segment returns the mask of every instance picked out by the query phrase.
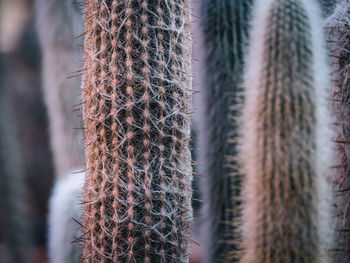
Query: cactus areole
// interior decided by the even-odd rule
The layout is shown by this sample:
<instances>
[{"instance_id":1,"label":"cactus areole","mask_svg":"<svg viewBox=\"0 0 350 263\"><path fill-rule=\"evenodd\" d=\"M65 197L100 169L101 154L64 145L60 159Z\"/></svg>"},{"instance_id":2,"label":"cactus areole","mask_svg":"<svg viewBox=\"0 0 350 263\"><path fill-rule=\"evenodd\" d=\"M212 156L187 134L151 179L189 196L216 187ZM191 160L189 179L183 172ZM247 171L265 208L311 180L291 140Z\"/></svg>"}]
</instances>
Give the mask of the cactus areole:
<instances>
[{"instance_id":1,"label":"cactus areole","mask_svg":"<svg viewBox=\"0 0 350 263\"><path fill-rule=\"evenodd\" d=\"M83 237L84 247L83 262L188 262L190 224L192 219L191 196L192 171L189 147L190 125L191 84L192 80L190 67L191 59L190 11L189 0L159 0L149 1L143 0L108 1L88 0L85 9L85 74L83 84L83 101L86 142L87 174L84 188Z\"/></svg>"}]
</instances>

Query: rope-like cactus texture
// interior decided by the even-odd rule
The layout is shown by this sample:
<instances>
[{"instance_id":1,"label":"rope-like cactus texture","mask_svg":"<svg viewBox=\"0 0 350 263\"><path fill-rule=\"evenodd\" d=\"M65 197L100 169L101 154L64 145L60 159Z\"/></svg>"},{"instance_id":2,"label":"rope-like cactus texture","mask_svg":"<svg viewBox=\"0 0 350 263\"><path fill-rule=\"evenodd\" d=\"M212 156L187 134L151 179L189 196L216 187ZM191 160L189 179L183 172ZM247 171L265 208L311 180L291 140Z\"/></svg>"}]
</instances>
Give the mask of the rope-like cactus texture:
<instances>
[{"instance_id":1,"label":"rope-like cactus texture","mask_svg":"<svg viewBox=\"0 0 350 263\"><path fill-rule=\"evenodd\" d=\"M203 108L199 122L200 126L199 147L200 158L199 163L200 171L204 178L202 184L202 190L204 202L202 213L204 227L203 234L204 250L204 262L234 262L240 257L239 238L237 227L239 223L241 175L237 162L237 152L238 118L242 101L242 91L239 85L242 79L244 53L247 47L249 18L251 7L253 1L210 0L202 3L201 15L203 36L202 49L205 67L204 80L201 91L201 102Z\"/></svg>"},{"instance_id":2,"label":"rope-like cactus texture","mask_svg":"<svg viewBox=\"0 0 350 263\"><path fill-rule=\"evenodd\" d=\"M71 0L35 0L37 16L37 26L43 54L43 65L42 63L44 96L48 111L50 126L50 136L55 168L56 177L64 176L78 167L83 167L84 161L83 136L81 110L81 76L84 70L79 70L82 63L83 53L82 45L84 40L80 36L83 32L83 22L81 13L75 1Z\"/></svg>"},{"instance_id":3,"label":"rope-like cactus texture","mask_svg":"<svg viewBox=\"0 0 350 263\"><path fill-rule=\"evenodd\" d=\"M337 149L339 161L337 168L337 174L334 181L336 186L336 196L335 200L336 206L335 226L337 234L337 244L336 251L340 251L336 257L339 262L350 262L350 213L349 209L350 201L350 120L350 72L349 68L350 58L350 1L344 0L339 2L333 13L328 18L325 26L328 32L328 38L330 43L333 69L333 81L334 85L333 98L333 110L335 118L335 122L337 129Z\"/></svg>"},{"instance_id":4,"label":"rope-like cactus texture","mask_svg":"<svg viewBox=\"0 0 350 263\"><path fill-rule=\"evenodd\" d=\"M322 28L321 11L316 1L304 0L256 0L253 13L253 19L250 43L247 60L247 68L244 76L245 100L242 120L241 137L242 164L244 176L242 187L243 210L242 215L243 263L266 262L329 262L327 250L331 244L330 218L331 210L330 201L332 194L327 183L327 176L331 176L334 146L332 142L331 119L329 112L330 85L326 51Z\"/></svg>"},{"instance_id":5,"label":"rope-like cactus texture","mask_svg":"<svg viewBox=\"0 0 350 263\"><path fill-rule=\"evenodd\" d=\"M86 139L87 176L84 188L84 249L83 262L188 262L190 224L192 219L191 196L191 183L192 177L189 147L190 129L191 77L190 65L191 61L190 9L189 0L159 0L151 1L141 0L109 1L91 0L86 3L85 12L85 66L87 70L83 83L84 120Z\"/></svg>"}]
</instances>

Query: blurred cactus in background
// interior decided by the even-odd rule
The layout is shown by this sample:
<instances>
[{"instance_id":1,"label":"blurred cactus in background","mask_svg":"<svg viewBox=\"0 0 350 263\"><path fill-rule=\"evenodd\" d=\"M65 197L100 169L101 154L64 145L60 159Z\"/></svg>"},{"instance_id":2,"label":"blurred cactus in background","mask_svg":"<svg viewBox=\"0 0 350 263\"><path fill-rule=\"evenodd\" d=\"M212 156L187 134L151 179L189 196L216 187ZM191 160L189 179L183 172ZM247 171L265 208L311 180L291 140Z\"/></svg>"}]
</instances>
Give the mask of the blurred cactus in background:
<instances>
[{"instance_id":1,"label":"blurred cactus in background","mask_svg":"<svg viewBox=\"0 0 350 263\"><path fill-rule=\"evenodd\" d=\"M322 4L321 5L323 12L326 16L332 13L336 5L336 2L338 1L339 3L339 0L324 0L320 0L318 1Z\"/></svg>"},{"instance_id":2,"label":"blurred cactus in background","mask_svg":"<svg viewBox=\"0 0 350 263\"><path fill-rule=\"evenodd\" d=\"M338 160L337 167L337 174L334 181L335 183L336 197L335 201L336 205L336 211L335 216L336 222L335 226L337 237L336 236L337 243L336 252L336 262L350 262L350 212L349 208L350 202L350 127L350 71L349 67L350 59L350 2L347 0L340 0L332 13L328 18L325 26L328 32L328 38L331 52L333 71L333 81L334 85L333 98L333 115L334 113L337 135L336 141L337 143Z\"/></svg>"},{"instance_id":3,"label":"blurred cactus in background","mask_svg":"<svg viewBox=\"0 0 350 263\"><path fill-rule=\"evenodd\" d=\"M150 1L129 0L123 1L100 1L95 0L87 2L85 9L85 65L86 73L84 79L84 114L87 154L87 177L84 190L84 262L188 262L190 225L192 219L191 196L191 161L189 149L190 130L191 76L191 45L190 24L191 12L188 0Z\"/></svg>"},{"instance_id":4,"label":"blurred cactus in background","mask_svg":"<svg viewBox=\"0 0 350 263\"><path fill-rule=\"evenodd\" d=\"M29 205L23 201L27 198L27 191L24 174L22 159L23 155L20 153L20 149L16 124L12 107L11 102L7 100L9 96L6 89L0 84L0 109L1 113L0 124L0 141L1 185L2 207L6 212L4 219L6 226L4 230L4 244L8 250L10 262L29 262L30 250L33 243L32 227L29 218Z\"/></svg>"},{"instance_id":5,"label":"blurred cactus in background","mask_svg":"<svg viewBox=\"0 0 350 263\"><path fill-rule=\"evenodd\" d=\"M81 262L82 249L80 244L78 242L81 235L81 226L79 222L82 216L82 206L81 208L83 186L85 175L84 173L75 173L73 170L72 173L58 179L55 184L49 206L50 207L49 222L48 220L49 228L49 255L51 263L76 263Z\"/></svg>"},{"instance_id":6,"label":"blurred cactus in background","mask_svg":"<svg viewBox=\"0 0 350 263\"><path fill-rule=\"evenodd\" d=\"M330 85L326 51L322 28L321 11L316 1L304 0L256 0L253 13L251 40L246 63L247 68L244 76L245 100L243 111L240 143L244 178L242 190L243 210L242 217L243 263L264 262L330 262L327 252L331 248L332 236L330 229L331 199L332 194L326 178L331 176L331 167L333 163L331 123L329 108Z\"/></svg>"},{"instance_id":7,"label":"blurred cactus in background","mask_svg":"<svg viewBox=\"0 0 350 263\"><path fill-rule=\"evenodd\" d=\"M82 249L78 242L74 242L81 234L80 222L82 217L82 190L84 174L72 173L84 169L84 158L81 101L81 76L84 70L80 70L83 63L83 38L79 37L83 32L83 26L82 13L77 2L56 0L36 0L37 26L43 53L43 64L42 64L44 96L49 115L51 146L54 158L55 172L57 180L54 187L50 203L49 224L49 257L51 263L70 263L81 262Z\"/></svg>"},{"instance_id":8,"label":"blurred cactus in background","mask_svg":"<svg viewBox=\"0 0 350 263\"><path fill-rule=\"evenodd\" d=\"M51 161L47 145L46 122L45 108L43 106L40 90L40 77L39 70L40 52L33 24L32 0L27 0L0 1L0 54L3 66L0 73L2 76L0 97L2 110L1 115L1 133L0 188L0 261L5 263L20 262L41 262L45 260L46 216L46 206L52 178Z\"/></svg>"},{"instance_id":9,"label":"blurred cactus in background","mask_svg":"<svg viewBox=\"0 0 350 263\"><path fill-rule=\"evenodd\" d=\"M47 263L46 247L50 263L109 262L211 263L350 262L350 186L348 146L350 132L348 78L350 15L350 0L204 0L191 5L191 0L90 0L79 2L72 0L0 0L0 180L0 263ZM42 75L44 99L48 113L51 147L56 171L52 170L46 130L46 114L40 91L40 53L36 33L38 33L42 52ZM194 54L200 57L193 70L198 76L200 94L192 107L192 32L195 36ZM333 70L333 94L330 89L331 85L323 27L327 30ZM196 193L197 181L192 181L192 173L196 172L194 157L198 157L198 171L201 175L200 192ZM191 25L196 5L200 6L198 27ZM193 118L198 125L191 130L192 113L197 107L200 113ZM201 213L191 229L193 216L192 206ZM33 9L36 13L36 28L34 24ZM332 182L336 192L333 201ZM193 140L198 135L198 144Z\"/></svg>"},{"instance_id":10,"label":"blurred cactus in background","mask_svg":"<svg viewBox=\"0 0 350 263\"><path fill-rule=\"evenodd\" d=\"M237 262L240 256L240 237L237 231L240 215L241 173L238 167L237 153L238 119L240 115L242 102L242 91L240 86L243 72L243 59L248 43L248 32L250 12L253 0L239 0L235 1L225 0L211 0L203 3L201 13L203 37L202 43L204 72L204 80L200 88L201 92L200 106L202 111L199 120L199 156L200 172L204 177L201 190L205 201L202 213L203 221L202 234L204 257L204 262Z\"/></svg>"},{"instance_id":11,"label":"blurred cactus in background","mask_svg":"<svg viewBox=\"0 0 350 263\"><path fill-rule=\"evenodd\" d=\"M83 38L78 36L83 33L83 24L81 12L73 1L51 0L36 0L37 27L43 54L42 69L43 75L43 87L45 102L48 110L50 129L50 136L55 168L56 177L64 176L72 170L84 166L83 133L82 128L81 106L81 71L83 52L82 46Z\"/></svg>"}]
</instances>

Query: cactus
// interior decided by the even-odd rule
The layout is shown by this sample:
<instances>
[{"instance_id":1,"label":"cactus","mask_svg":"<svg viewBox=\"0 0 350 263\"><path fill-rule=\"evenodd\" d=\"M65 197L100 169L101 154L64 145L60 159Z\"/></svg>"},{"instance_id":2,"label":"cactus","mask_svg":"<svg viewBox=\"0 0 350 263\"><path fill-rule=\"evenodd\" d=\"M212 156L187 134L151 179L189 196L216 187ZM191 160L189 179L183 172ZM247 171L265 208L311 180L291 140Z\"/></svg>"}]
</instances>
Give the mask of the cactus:
<instances>
[{"instance_id":1,"label":"cactus","mask_svg":"<svg viewBox=\"0 0 350 263\"><path fill-rule=\"evenodd\" d=\"M340 162L337 167L337 173L334 180L337 193L335 201L336 205L335 227L337 231L337 262L350 262L350 212L348 208L350 203L350 161L349 157L350 153L350 148L349 144L350 138L350 121L349 117L350 111L350 84L349 80L350 76L349 66L350 60L349 56L350 42L350 1L344 0L339 2L333 13L328 18L325 26L328 31L328 38L330 43L333 69L333 80L334 84L333 99L333 111L335 118L335 122L337 126L337 150Z\"/></svg>"},{"instance_id":2,"label":"cactus","mask_svg":"<svg viewBox=\"0 0 350 263\"><path fill-rule=\"evenodd\" d=\"M331 167L333 163L333 150L331 126L331 120L329 112L329 73L323 35L321 18L322 14L317 2L308 0L257 0L253 9L253 19L249 51L246 62L247 67L244 75L245 101L243 110L240 140L244 178L242 185L242 228L243 251L242 263L265 262L330 262L327 250L331 245L332 234L329 230L331 209L330 203L332 194L327 183L327 176L331 176Z\"/></svg>"},{"instance_id":3,"label":"cactus","mask_svg":"<svg viewBox=\"0 0 350 263\"><path fill-rule=\"evenodd\" d=\"M14 109L14 105L11 105L9 84L5 79L5 74L10 72L5 67L9 61L5 60L12 57L0 54L0 110L1 114L0 123L0 169L1 185L0 189L1 193L1 208L4 212L2 220L4 220L5 226L1 231L3 242L9 253L9 262L29 262L29 251L33 244L32 235L32 228L29 221L29 209L28 204L23 200L26 200L28 193L24 175L23 162L18 136L18 130L17 123L15 119Z\"/></svg>"},{"instance_id":4,"label":"cactus","mask_svg":"<svg viewBox=\"0 0 350 263\"><path fill-rule=\"evenodd\" d=\"M240 114L242 101L242 91L239 85L242 79L243 65L243 58L248 40L248 21L253 0L239 0L235 1L225 0L211 0L203 3L201 12L203 37L203 47L205 66L205 73L201 101L203 106L202 115L199 119L200 129L199 143L200 171L203 176L202 189L204 204L202 215L204 223L203 238L205 255L203 256L204 262L236 262L240 255L240 236L236 229L239 223L240 207L240 195L241 175L237 162L237 146L238 118Z\"/></svg>"},{"instance_id":5,"label":"cactus","mask_svg":"<svg viewBox=\"0 0 350 263\"><path fill-rule=\"evenodd\" d=\"M148 1L144 0L106 1L91 0L85 3L85 63L86 73L83 81L84 121L86 142L87 173L84 188L83 237L84 243L83 262L188 262L189 239L190 225L192 216L191 199L191 165L189 147L190 127L191 77L190 66L191 58L190 11L189 0L162 0Z\"/></svg>"},{"instance_id":6,"label":"cactus","mask_svg":"<svg viewBox=\"0 0 350 263\"><path fill-rule=\"evenodd\" d=\"M78 243L73 243L79 235L76 229L80 227L76 221L82 221L82 209L79 205L82 201L82 197L73 196L68 200L63 199L69 190L79 193L79 186L77 182L81 179L81 175L71 174L71 170L76 170L84 165L83 133L82 126L80 87L81 89L81 71L73 72L78 70L83 57L82 38L77 38L83 31L83 21L78 6L71 0L64 1L60 0L36 0L35 5L37 16L37 28L43 52L43 78L44 96L48 111L50 126L50 136L55 168L55 175L57 179L51 198L49 210L49 255L51 263L75 263L81 261L80 257L82 250ZM82 193L82 184L80 190Z\"/></svg>"},{"instance_id":7,"label":"cactus","mask_svg":"<svg viewBox=\"0 0 350 263\"><path fill-rule=\"evenodd\" d=\"M77 263L81 262L81 256L82 250L79 243L76 242L81 235L82 230L79 224L73 220L81 219L82 215L82 210L81 206L82 200L82 192L85 174L83 173L77 173L73 171L72 173L58 179L55 185L50 201L49 228L49 257L51 263Z\"/></svg>"},{"instance_id":8,"label":"cactus","mask_svg":"<svg viewBox=\"0 0 350 263\"><path fill-rule=\"evenodd\" d=\"M322 4L321 5L323 12L326 16L330 15L333 11L335 7L337 0L320 0L318 1Z\"/></svg>"},{"instance_id":9,"label":"cactus","mask_svg":"<svg viewBox=\"0 0 350 263\"><path fill-rule=\"evenodd\" d=\"M71 170L73 170L84 165L83 130L78 128L82 128L82 120L80 107L81 101L80 91L81 83L81 71L76 72L79 68L82 61L83 50L79 44L82 44L82 38L76 38L83 32L82 19L80 12L76 4L71 0L64 1L60 0L36 0L35 4L37 15L37 27L42 48L43 54L43 66L42 64L44 94L45 102L47 106L50 124L50 136L55 168L56 177L66 176Z\"/></svg>"}]
</instances>

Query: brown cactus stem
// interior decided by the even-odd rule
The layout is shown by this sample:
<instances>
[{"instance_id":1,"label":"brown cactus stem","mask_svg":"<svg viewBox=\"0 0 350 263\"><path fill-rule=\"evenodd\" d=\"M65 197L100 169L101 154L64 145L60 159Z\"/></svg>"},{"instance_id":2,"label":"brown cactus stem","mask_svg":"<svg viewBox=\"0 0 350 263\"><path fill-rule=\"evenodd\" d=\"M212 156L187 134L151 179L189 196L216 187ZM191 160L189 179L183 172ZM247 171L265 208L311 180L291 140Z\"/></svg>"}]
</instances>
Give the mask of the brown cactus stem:
<instances>
[{"instance_id":1,"label":"brown cactus stem","mask_svg":"<svg viewBox=\"0 0 350 263\"><path fill-rule=\"evenodd\" d=\"M349 77L350 73L349 68L350 59L349 55L350 41L350 22L349 18L350 12L350 2L347 0L337 1L337 5L329 16L325 25L328 35L328 39L330 50L331 62L333 73L332 75L334 87L332 101L333 114L336 122L336 136L335 141L337 145L337 153L339 161L334 167L336 171L336 175L334 179L336 195L335 200L335 211L333 228L336 229L336 249L333 250L336 262L350 262L350 232L345 230L350 229L350 212L349 208L350 200L350 149L349 145L350 135L350 123L349 119L350 107L350 86Z\"/></svg>"},{"instance_id":2,"label":"brown cactus stem","mask_svg":"<svg viewBox=\"0 0 350 263\"><path fill-rule=\"evenodd\" d=\"M191 194L192 173L189 146L190 128L191 80L190 64L191 58L190 9L188 0L154 1L150 2L145 0L109 1L90 0L86 3L85 16L86 37L84 46L85 50L85 66L87 70L83 83L85 132L86 138L87 176L84 189L84 262L188 262L190 224L192 219Z\"/></svg>"},{"instance_id":3,"label":"brown cactus stem","mask_svg":"<svg viewBox=\"0 0 350 263\"><path fill-rule=\"evenodd\" d=\"M331 167L334 163L334 152L333 133L330 125L332 121L329 110L330 86L330 77L322 25L322 13L317 0L255 0L252 15L253 19L250 35L251 39L246 61L246 71L244 75L244 100L240 141L241 166L244 176L242 184L242 238L243 256L240 262L245 263L310 262L327 263L331 262L328 251L332 246L332 232L330 228L332 193L327 178L332 177L333 172Z\"/></svg>"}]
</instances>

